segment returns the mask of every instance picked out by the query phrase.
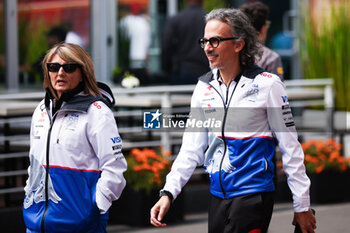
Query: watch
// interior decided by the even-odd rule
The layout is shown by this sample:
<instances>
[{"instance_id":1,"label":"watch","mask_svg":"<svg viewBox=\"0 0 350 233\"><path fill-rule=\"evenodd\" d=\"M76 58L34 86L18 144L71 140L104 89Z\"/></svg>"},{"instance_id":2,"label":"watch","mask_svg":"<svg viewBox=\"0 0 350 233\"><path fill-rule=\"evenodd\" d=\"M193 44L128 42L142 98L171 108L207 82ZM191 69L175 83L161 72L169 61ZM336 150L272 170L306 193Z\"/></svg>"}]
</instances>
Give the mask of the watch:
<instances>
[{"instance_id":1,"label":"watch","mask_svg":"<svg viewBox=\"0 0 350 233\"><path fill-rule=\"evenodd\" d=\"M172 202L173 200L173 196L169 191L165 190L161 190L159 194L159 197L166 196L168 196Z\"/></svg>"}]
</instances>

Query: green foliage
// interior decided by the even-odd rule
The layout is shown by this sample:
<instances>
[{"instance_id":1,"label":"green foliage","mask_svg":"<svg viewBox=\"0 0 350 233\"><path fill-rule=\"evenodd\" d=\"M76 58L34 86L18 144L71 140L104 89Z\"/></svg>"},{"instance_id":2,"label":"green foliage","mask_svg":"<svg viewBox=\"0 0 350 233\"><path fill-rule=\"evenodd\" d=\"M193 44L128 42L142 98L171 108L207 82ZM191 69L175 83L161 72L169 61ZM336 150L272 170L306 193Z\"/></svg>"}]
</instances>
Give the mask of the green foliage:
<instances>
[{"instance_id":1,"label":"green foliage","mask_svg":"<svg viewBox=\"0 0 350 233\"><path fill-rule=\"evenodd\" d=\"M226 1L224 0L204 0L203 8L208 12L209 12L214 9L220 8L224 8L227 7Z\"/></svg>"},{"instance_id":2,"label":"green foliage","mask_svg":"<svg viewBox=\"0 0 350 233\"><path fill-rule=\"evenodd\" d=\"M130 43L130 39L127 34L127 32L123 28L119 26L118 29L118 66L124 68L128 68L129 66L129 57Z\"/></svg>"},{"instance_id":3,"label":"green foliage","mask_svg":"<svg viewBox=\"0 0 350 233\"><path fill-rule=\"evenodd\" d=\"M346 1L342 1L339 8L331 7L331 15L328 22L323 22L320 32L317 32L315 27L312 22L310 16L310 12L307 5L303 4L301 8L302 16L302 32L300 38L300 52L304 77L308 79L325 78L334 78L336 97L336 107L339 111L345 109L350 101L350 71L349 67L350 61L350 47L349 43L350 33L350 18L347 14L346 9L349 9L350 3Z\"/></svg>"},{"instance_id":4,"label":"green foliage","mask_svg":"<svg viewBox=\"0 0 350 233\"><path fill-rule=\"evenodd\" d=\"M36 29L35 31L31 31L27 38L28 43L30 46L28 47L28 51L26 59L30 64L32 64L38 60L48 49L47 41L46 40L46 36L47 30L43 21L44 20L40 20L37 24Z\"/></svg>"}]
</instances>

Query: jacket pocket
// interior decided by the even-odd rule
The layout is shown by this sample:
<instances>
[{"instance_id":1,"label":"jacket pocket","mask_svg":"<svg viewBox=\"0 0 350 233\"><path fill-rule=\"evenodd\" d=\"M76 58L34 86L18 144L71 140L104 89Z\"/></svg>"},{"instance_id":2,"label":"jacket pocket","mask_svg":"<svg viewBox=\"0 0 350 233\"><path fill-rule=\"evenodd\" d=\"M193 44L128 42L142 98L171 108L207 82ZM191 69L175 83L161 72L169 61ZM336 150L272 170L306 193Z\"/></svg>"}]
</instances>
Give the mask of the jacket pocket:
<instances>
[{"instance_id":1,"label":"jacket pocket","mask_svg":"<svg viewBox=\"0 0 350 233\"><path fill-rule=\"evenodd\" d=\"M45 221L48 228L48 232L84 232L84 229L90 229L95 225L94 221L96 221L99 214L95 199L95 187L100 173L92 172L86 172L60 168L50 168L51 178L54 186L58 194L61 198L63 200L57 203L50 202L47 216Z\"/></svg>"}]
</instances>

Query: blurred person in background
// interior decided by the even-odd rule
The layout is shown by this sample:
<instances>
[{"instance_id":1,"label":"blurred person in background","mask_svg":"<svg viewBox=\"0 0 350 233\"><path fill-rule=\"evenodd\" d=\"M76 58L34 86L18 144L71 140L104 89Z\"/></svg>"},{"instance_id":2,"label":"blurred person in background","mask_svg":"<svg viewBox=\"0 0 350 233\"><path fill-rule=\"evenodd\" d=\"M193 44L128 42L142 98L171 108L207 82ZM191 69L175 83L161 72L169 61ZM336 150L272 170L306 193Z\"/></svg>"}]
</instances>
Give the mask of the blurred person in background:
<instances>
[{"instance_id":1,"label":"blurred person in background","mask_svg":"<svg viewBox=\"0 0 350 233\"><path fill-rule=\"evenodd\" d=\"M259 1L254 1L256 2L251 2L245 3L241 5L240 10L244 12L250 19L253 25L256 30L258 35L258 39L261 44L263 52L261 58L257 60L257 64L268 72L276 74L280 77L283 82L283 76L284 72L281 57L275 52L265 46L265 42L270 24L271 23L268 19L269 15L269 7L263 3Z\"/></svg>"},{"instance_id":2,"label":"blurred person in background","mask_svg":"<svg viewBox=\"0 0 350 233\"><path fill-rule=\"evenodd\" d=\"M289 187L293 195L294 218L293 224L299 223L303 232L315 233L316 220L310 209L310 198L309 194L310 182L305 170L303 149L299 143L284 84L277 75L266 72L260 67L255 64L259 49L255 30L244 13L236 9L216 9L207 14L204 35L199 41L207 56L212 70L200 77L192 96L191 103L191 117L188 121L217 120L218 126L202 127L197 124L192 128L187 128L184 134L180 151L167 177L164 187L160 192L160 199L151 210L151 224L157 227L165 227L166 223L162 222L165 215L168 211L172 202L179 194L192 175L197 166L203 166L210 177L210 194L208 221L208 233L214 233L228 232L233 233L266 233L270 223L274 204L275 186L273 181L274 175L274 165L272 161L275 154L275 139L277 139L282 156L283 165Z\"/></svg>"},{"instance_id":3,"label":"blurred person in background","mask_svg":"<svg viewBox=\"0 0 350 233\"><path fill-rule=\"evenodd\" d=\"M67 43L75 44L80 46L81 47L85 49L85 45L83 40L79 34L75 31L74 32L73 26L71 22L65 22L62 24L65 29L67 32L64 42Z\"/></svg>"},{"instance_id":4,"label":"blurred person in background","mask_svg":"<svg viewBox=\"0 0 350 233\"><path fill-rule=\"evenodd\" d=\"M25 197L23 205L23 216L28 232L76 232L87 233L106 232L109 208L114 200L119 198L126 183L123 174L127 167L125 158L122 153L122 142L120 138L114 116L110 108L114 106L114 97L108 85L96 82L93 63L91 57L78 45L63 43L59 43L47 52L43 62L45 97L39 104L33 113L30 136L30 165L28 169L29 176L25 188Z\"/></svg>"},{"instance_id":5,"label":"blurred person in background","mask_svg":"<svg viewBox=\"0 0 350 233\"><path fill-rule=\"evenodd\" d=\"M46 37L47 45L49 49L50 49L56 45L57 44L65 41L67 33L68 32L64 29L65 28L60 26L56 26L52 28L51 28L47 34ZM40 56L32 66L37 73L38 74L39 74L42 79L41 80L43 79L43 73L42 62L46 54L46 52ZM27 67L26 70L30 69L30 67Z\"/></svg>"},{"instance_id":6,"label":"blurred person in background","mask_svg":"<svg viewBox=\"0 0 350 233\"><path fill-rule=\"evenodd\" d=\"M121 33L129 39L129 65L128 69L130 73L136 76L140 81L141 85L146 85L149 81L149 76L147 68L148 57L149 47L150 47L151 31L149 20L146 15L142 13L141 5L137 3L133 3L131 6L131 13L123 17L120 21L120 25Z\"/></svg>"},{"instance_id":7,"label":"blurred person in background","mask_svg":"<svg viewBox=\"0 0 350 233\"><path fill-rule=\"evenodd\" d=\"M177 14L168 20L165 26L162 39L161 51L162 55L162 69L165 73L170 84L194 84L198 82L198 77L210 70L208 62L202 49L198 45L198 39L203 37L203 33L205 25L205 20L204 20L206 12L202 8L203 0L186 0L187 8Z\"/></svg>"}]
</instances>

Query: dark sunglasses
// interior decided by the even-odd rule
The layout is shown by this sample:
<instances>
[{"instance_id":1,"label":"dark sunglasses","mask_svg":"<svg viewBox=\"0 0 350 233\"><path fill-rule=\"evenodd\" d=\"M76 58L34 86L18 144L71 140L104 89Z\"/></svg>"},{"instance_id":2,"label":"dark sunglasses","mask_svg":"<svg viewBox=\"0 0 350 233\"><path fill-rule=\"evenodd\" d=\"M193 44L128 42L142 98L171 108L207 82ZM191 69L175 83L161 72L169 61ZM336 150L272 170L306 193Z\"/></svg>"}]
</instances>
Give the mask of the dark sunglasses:
<instances>
[{"instance_id":1,"label":"dark sunglasses","mask_svg":"<svg viewBox=\"0 0 350 233\"><path fill-rule=\"evenodd\" d=\"M67 63L60 65L62 64L56 63L47 63L47 68L49 72L58 72L62 66L64 71L64 72L69 73L73 73L79 65L78 63L74 62L69 62L71 63Z\"/></svg>"},{"instance_id":2,"label":"dark sunglasses","mask_svg":"<svg viewBox=\"0 0 350 233\"><path fill-rule=\"evenodd\" d=\"M234 40L239 39L239 37L222 38L218 37L212 37L208 39L203 38L199 39L199 43L202 48L204 49L206 44L207 44L208 41L209 43L213 48L217 48L219 45L221 41Z\"/></svg>"}]
</instances>

